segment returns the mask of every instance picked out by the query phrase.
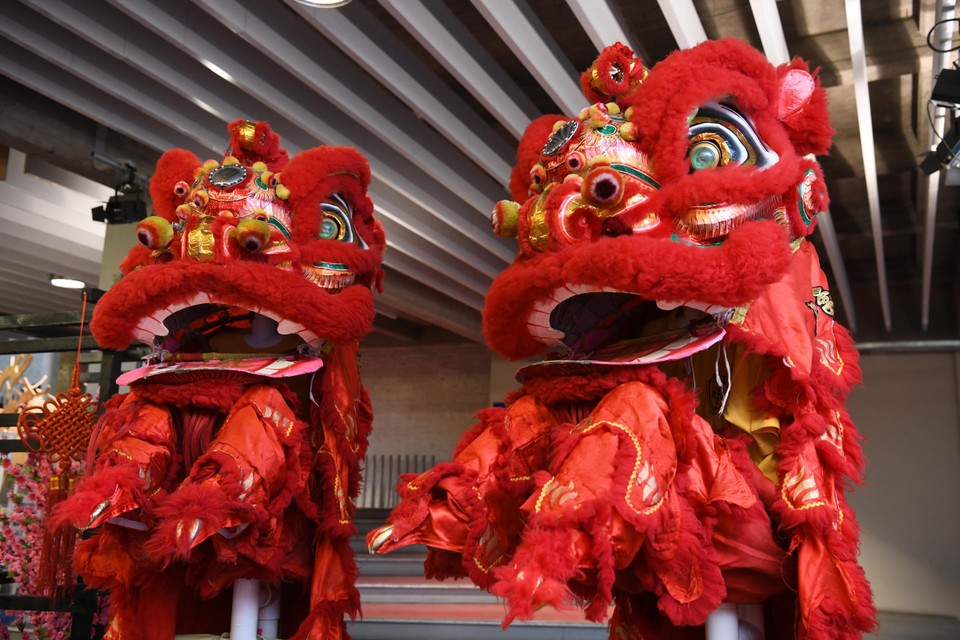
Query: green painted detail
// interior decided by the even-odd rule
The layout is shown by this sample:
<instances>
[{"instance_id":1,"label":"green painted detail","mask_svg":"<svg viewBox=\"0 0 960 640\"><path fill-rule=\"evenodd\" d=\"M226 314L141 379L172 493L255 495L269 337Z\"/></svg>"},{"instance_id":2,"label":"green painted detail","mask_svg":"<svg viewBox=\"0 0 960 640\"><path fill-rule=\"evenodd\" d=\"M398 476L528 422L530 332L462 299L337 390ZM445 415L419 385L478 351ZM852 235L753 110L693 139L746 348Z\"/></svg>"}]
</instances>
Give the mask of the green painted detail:
<instances>
[{"instance_id":1,"label":"green painted detail","mask_svg":"<svg viewBox=\"0 0 960 640\"><path fill-rule=\"evenodd\" d=\"M327 217L321 221L318 235L320 239L333 239L339 236L340 228L334 218Z\"/></svg>"},{"instance_id":2,"label":"green painted detail","mask_svg":"<svg viewBox=\"0 0 960 640\"><path fill-rule=\"evenodd\" d=\"M314 263L313 267L324 268L337 271L349 271L348 267L343 264L339 263L317 262L319 263Z\"/></svg>"},{"instance_id":3,"label":"green painted detail","mask_svg":"<svg viewBox=\"0 0 960 640\"><path fill-rule=\"evenodd\" d=\"M802 220L807 227L812 223L812 217L809 216L804 205L804 194L803 192L804 186L808 182L804 179L798 186L798 209ZM808 169L805 174L805 178L808 176L815 173L813 171Z\"/></svg>"},{"instance_id":4,"label":"green painted detail","mask_svg":"<svg viewBox=\"0 0 960 640\"><path fill-rule=\"evenodd\" d=\"M617 163L610 164L611 169L634 177L652 186L657 189L660 189L660 186L655 180L645 173L631 166Z\"/></svg>"},{"instance_id":5,"label":"green painted detail","mask_svg":"<svg viewBox=\"0 0 960 640\"><path fill-rule=\"evenodd\" d=\"M606 125L596 130L601 134L611 135L616 133L617 129L615 125L610 124L606 124Z\"/></svg>"},{"instance_id":6,"label":"green painted detail","mask_svg":"<svg viewBox=\"0 0 960 640\"><path fill-rule=\"evenodd\" d=\"M693 152L690 159L693 170L701 170L716 167L719 163L719 151L712 145L707 144L696 147Z\"/></svg>"},{"instance_id":7,"label":"green painted detail","mask_svg":"<svg viewBox=\"0 0 960 640\"><path fill-rule=\"evenodd\" d=\"M277 228L285 237L285 238L290 239L291 235L289 231L280 221L275 218L271 217L267 223Z\"/></svg>"},{"instance_id":8,"label":"green painted detail","mask_svg":"<svg viewBox=\"0 0 960 640\"><path fill-rule=\"evenodd\" d=\"M259 175L254 178L255 185L256 184L260 189L264 190L268 190L269 188L261 179L262 176Z\"/></svg>"},{"instance_id":9,"label":"green painted detail","mask_svg":"<svg viewBox=\"0 0 960 640\"><path fill-rule=\"evenodd\" d=\"M690 242L681 238L678 234L674 233L670 236L672 241L682 243L689 246L700 247L711 247L723 245L723 241L716 242L707 244L701 243L696 243Z\"/></svg>"}]
</instances>

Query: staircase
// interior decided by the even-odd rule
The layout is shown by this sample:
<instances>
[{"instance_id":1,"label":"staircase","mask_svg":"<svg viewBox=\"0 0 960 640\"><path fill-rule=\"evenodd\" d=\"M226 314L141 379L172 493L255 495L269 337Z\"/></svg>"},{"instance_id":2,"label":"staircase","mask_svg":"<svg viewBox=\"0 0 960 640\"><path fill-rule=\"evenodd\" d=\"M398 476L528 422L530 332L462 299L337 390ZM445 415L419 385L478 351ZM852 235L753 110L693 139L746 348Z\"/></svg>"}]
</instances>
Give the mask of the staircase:
<instances>
[{"instance_id":1,"label":"staircase","mask_svg":"<svg viewBox=\"0 0 960 640\"><path fill-rule=\"evenodd\" d=\"M358 583L364 617L348 626L353 640L400 640L408 638L423 640L606 640L609 634L605 625L585 622L577 611L559 612L549 608L541 610L533 621L512 623L506 631L500 627L505 610L500 600L476 587L468 580L438 582L427 580L423 574L423 563L427 553L424 547L408 547L384 556L373 556L367 553L364 541L366 533L384 522L387 511L362 510L357 520L360 535L352 541L360 573Z\"/></svg>"}]
</instances>

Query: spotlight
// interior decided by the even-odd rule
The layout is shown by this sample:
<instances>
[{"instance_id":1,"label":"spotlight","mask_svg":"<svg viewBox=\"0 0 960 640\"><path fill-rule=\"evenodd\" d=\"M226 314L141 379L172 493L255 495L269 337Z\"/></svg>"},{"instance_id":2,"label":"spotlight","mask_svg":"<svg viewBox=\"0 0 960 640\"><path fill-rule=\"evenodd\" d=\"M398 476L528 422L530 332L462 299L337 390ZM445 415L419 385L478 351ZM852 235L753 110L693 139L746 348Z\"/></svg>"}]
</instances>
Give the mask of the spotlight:
<instances>
[{"instance_id":1,"label":"spotlight","mask_svg":"<svg viewBox=\"0 0 960 640\"><path fill-rule=\"evenodd\" d=\"M126 165L129 175L127 181L115 187L115 195L108 199L106 205L94 207L91 211L93 220L99 222L105 222L111 224L127 224L137 222L145 218L147 213L147 207L144 190L139 184L135 167L131 165Z\"/></svg>"},{"instance_id":2,"label":"spotlight","mask_svg":"<svg viewBox=\"0 0 960 640\"><path fill-rule=\"evenodd\" d=\"M50 284L56 287L70 289L81 289L85 287L85 282L73 278L69 278L57 275L51 275L49 280Z\"/></svg>"},{"instance_id":3,"label":"spotlight","mask_svg":"<svg viewBox=\"0 0 960 640\"><path fill-rule=\"evenodd\" d=\"M960 136L960 121L954 121L950 129L946 132L934 151L927 153L920 165L921 170L927 175L931 175L943 169L955 169L960 168Z\"/></svg>"},{"instance_id":4,"label":"spotlight","mask_svg":"<svg viewBox=\"0 0 960 640\"><path fill-rule=\"evenodd\" d=\"M920 169L927 175L931 175L943 169L955 169L960 168L960 123L955 119L950 128L944 135L934 151L928 152L920 164ZM960 69L944 69L939 74L931 94L930 102L935 105L956 111L960 106Z\"/></svg>"}]
</instances>

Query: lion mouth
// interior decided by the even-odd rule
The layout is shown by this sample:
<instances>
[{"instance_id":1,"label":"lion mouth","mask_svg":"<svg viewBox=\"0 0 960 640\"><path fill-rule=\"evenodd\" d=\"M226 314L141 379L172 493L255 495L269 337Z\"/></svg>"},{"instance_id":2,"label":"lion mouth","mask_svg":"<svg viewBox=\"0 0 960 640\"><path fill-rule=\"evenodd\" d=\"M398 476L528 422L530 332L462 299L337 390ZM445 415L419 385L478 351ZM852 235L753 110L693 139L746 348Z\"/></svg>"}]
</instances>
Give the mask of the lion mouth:
<instances>
[{"instance_id":1,"label":"lion mouth","mask_svg":"<svg viewBox=\"0 0 960 640\"><path fill-rule=\"evenodd\" d=\"M536 304L527 321L528 330L543 343L558 349L541 363L520 369L522 376L542 372L545 367L564 365L629 365L650 364L680 359L708 348L723 338L726 332L724 328L731 310L723 307L690 301L685 303L648 300L636 294L611 289L569 285L557 290L546 301Z\"/></svg>"},{"instance_id":2,"label":"lion mouth","mask_svg":"<svg viewBox=\"0 0 960 640\"><path fill-rule=\"evenodd\" d=\"M139 319L134 334L140 341L152 346L154 350L144 360L145 366L123 374L118 382L125 385L144 378L176 373L204 371L210 374L236 372L265 377L287 377L315 371L322 367L320 356L325 345L323 340L300 324L284 319L269 311L224 303L209 294L201 293L195 295L186 302L157 310Z\"/></svg>"}]
</instances>

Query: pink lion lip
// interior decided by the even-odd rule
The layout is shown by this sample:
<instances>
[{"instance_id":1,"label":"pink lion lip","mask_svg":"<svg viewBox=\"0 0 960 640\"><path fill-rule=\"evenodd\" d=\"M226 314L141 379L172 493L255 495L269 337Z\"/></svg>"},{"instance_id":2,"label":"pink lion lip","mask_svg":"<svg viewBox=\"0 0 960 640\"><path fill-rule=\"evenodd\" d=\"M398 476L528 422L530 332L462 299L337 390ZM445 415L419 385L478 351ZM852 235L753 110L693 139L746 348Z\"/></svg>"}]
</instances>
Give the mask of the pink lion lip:
<instances>
[{"instance_id":1,"label":"pink lion lip","mask_svg":"<svg viewBox=\"0 0 960 640\"><path fill-rule=\"evenodd\" d=\"M292 357L278 357L272 356L225 360L191 361L181 361L147 365L123 374L117 379L118 385L129 385L139 380L156 376L183 373L201 370L209 371L238 372L260 377L273 378L286 378L315 372L324 366L321 358L311 358L299 359Z\"/></svg>"},{"instance_id":2,"label":"pink lion lip","mask_svg":"<svg viewBox=\"0 0 960 640\"><path fill-rule=\"evenodd\" d=\"M699 326L694 330L684 329L658 335L620 342L613 345L602 347L586 354L572 354L565 358L548 359L538 363L521 367L517 372L516 377L518 381L522 382L528 379L545 375L581 375L598 366L626 366L649 365L679 360L709 348L721 340L726 334L725 327L714 325Z\"/></svg>"}]
</instances>

